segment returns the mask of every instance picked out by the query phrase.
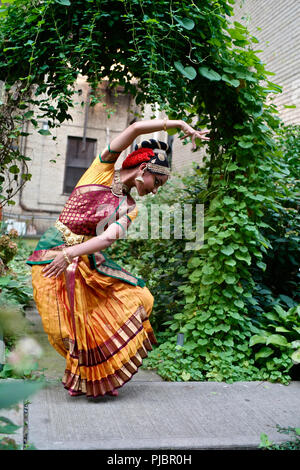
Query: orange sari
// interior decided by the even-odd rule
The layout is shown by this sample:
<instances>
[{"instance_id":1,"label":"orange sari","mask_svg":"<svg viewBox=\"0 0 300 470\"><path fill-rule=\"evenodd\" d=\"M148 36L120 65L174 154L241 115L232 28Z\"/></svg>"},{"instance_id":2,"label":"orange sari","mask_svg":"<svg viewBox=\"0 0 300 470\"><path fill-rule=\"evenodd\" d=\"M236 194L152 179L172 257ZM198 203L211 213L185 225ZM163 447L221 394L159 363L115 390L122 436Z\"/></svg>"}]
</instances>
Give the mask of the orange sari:
<instances>
[{"instance_id":1,"label":"orange sari","mask_svg":"<svg viewBox=\"0 0 300 470\"><path fill-rule=\"evenodd\" d=\"M63 225L75 237L87 236L87 223L81 225L85 228L80 232L80 224L68 224L68 218L60 218L58 229L51 228L42 238L35 251L27 262L32 265L32 282L35 301L50 343L58 352L66 358L66 367L62 383L71 395L83 394L94 397L111 393L128 381L135 374L156 341L149 319L153 304L153 296L141 280L133 276L108 259L103 251L93 255L76 258L63 274L57 278L45 278L41 272L45 263L50 263L56 252L67 246L66 239L59 231ZM110 163L102 163L97 157L78 183L68 202L69 208L82 189L103 189L105 196L109 197L109 188L113 180L114 172L114 165ZM117 221L125 230L137 214L131 199L125 215L117 207ZM101 194L96 211L89 210L88 220L92 220L99 207ZM80 205L72 204L74 210L84 212L84 207L80 201ZM103 230L108 226L103 223Z\"/></svg>"}]
</instances>

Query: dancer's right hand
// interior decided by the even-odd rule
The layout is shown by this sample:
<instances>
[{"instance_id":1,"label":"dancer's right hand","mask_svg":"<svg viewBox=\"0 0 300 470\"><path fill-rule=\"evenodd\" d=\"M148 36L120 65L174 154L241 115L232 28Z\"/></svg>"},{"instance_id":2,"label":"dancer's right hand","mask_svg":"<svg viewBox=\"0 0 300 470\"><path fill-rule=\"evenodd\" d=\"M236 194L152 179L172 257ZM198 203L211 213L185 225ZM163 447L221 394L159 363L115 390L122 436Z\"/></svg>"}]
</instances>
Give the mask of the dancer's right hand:
<instances>
[{"instance_id":1,"label":"dancer's right hand","mask_svg":"<svg viewBox=\"0 0 300 470\"><path fill-rule=\"evenodd\" d=\"M61 252L56 255L56 256L52 262L47 265L43 268L42 272L44 276L49 278L55 276L56 278L58 277L65 271L69 264L65 258L62 252Z\"/></svg>"}]
</instances>

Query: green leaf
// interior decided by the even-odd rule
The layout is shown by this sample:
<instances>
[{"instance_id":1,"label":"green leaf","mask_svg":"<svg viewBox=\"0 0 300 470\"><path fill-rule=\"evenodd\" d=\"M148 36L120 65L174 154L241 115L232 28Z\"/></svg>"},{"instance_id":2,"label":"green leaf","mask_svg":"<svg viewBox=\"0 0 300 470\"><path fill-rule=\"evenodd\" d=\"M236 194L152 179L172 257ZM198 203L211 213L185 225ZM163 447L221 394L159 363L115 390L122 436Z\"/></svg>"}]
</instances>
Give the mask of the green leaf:
<instances>
[{"instance_id":1,"label":"green leaf","mask_svg":"<svg viewBox=\"0 0 300 470\"><path fill-rule=\"evenodd\" d=\"M70 0L55 0L56 3L66 6L70 6L71 5Z\"/></svg>"},{"instance_id":2,"label":"green leaf","mask_svg":"<svg viewBox=\"0 0 300 470\"><path fill-rule=\"evenodd\" d=\"M264 447L268 447L272 445L272 441L270 441L268 437L265 433L261 433L260 438L260 444L259 446L260 448Z\"/></svg>"},{"instance_id":3,"label":"green leaf","mask_svg":"<svg viewBox=\"0 0 300 470\"><path fill-rule=\"evenodd\" d=\"M271 344L281 346L288 346L288 342L284 336L280 335L279 335L273 334L275 335L271 335L267 338L266 345L267 345Z\"/></svg>"},{"instance_id":4,"label":"green leaf","mask_svg":"<svg viewBox=\"0 0 300 470\"><path fill-rule=\"evenodd\" d=\"M37 132L40 134L44 136L51 135L51 132L49 130L41 129Z\"/></svg>"},{"instance_id":5,"label":"green leaf","mask_svg":"<svg viewBox=\"0 0 300 470\"><path fill-rule=\"evenodd\" d=\"M225 278L226 283L229 284L234 284L236 281L236 277L228 275Z\"/></svg>"},{"instance_id":6,"label":"green leaf","mask_svg":"<svg viewBox=\"0 0 300 470\"><path fill-rule=\"evenodd\" d=\"M249 345L250 347L255 345L256 344L263 343L261 344L266 344L266 342L268 338L265 336L259 335L255 335L250 338Z\"/></svg>"},{"instance_id":7,"label":"green leaf","mask_svg":"<svg viewBox=\"0 0 300 470\"><path fill-rule=\"evenodd\" d=\"M208 68L209 67L199 67L199 73L206 78L212 81L217 81L221 80L221 75L213 70Z\"/></svg>"},{"instance_id":8,"label":"green leaf","mask_svg":"<svg viewBox=\"0 0 300 470\"><path fill-rule=\"evenodd\" d=\"M0 383L0 408L7 408L12 405L16 404L25 399L32 394L44 386L43 382L21 381L14 381L10 382Z\"/></svg>"},{"instance_id":9,"label":"green leaf","mask_svg":"<svg viewBox=\"0 0 300 470\"><path fill-rule=\"evenodd\" d=\"M253 145L253 143L248 141L247 142L245 141L239 141L238 144L240 147L247 149L247 148L251 148Z\"/></svg>"},{"instance_id":10,"label":"green leaf","mask_svg":"<svg viewBox=\"0 0 300 470\"><path fill-rule=\"evenodd\" d=\"M228 205L236 203L235 199L231 197L225 196L223 199L223 203L226 205Z\"/></svg>"},{"instance_id":11,"label":"green leaf","mask_svg":"<svg viewBox=\"0 0 300 470\"><path fill-rule=\"evenodd\" d=\"M230 245L223 247L220 251L224 254L228 256L229 256L234 253L234 250L232 246Z\"/></svg>"},{"instance_id":12,"label":"green leaf","mask_svg":"<svg viewBox=\"0 0 300 470\"><path fill-rule=\"evenodd\" d=\"M191 278L194 279L199 279L202 275L202 271L199 269L197 269L193 271L189 277L191 280Z\"/></svg>"},{"instance_id":13,"label":"green leaf","mask_svg":"<svg viewBox=\"0 0 300 470\"><path fill-rule=\"evenodd\" d=\"M280 299L287 304L288 307L292 308L294 306L294 302L292 298L283 294L279 295Z\"/></svg>"},{"instance_id":14,"label":"green leaf","mask_svg":"<svg viewBox=\"0 0 300 470\"><path fill-rule=\"evenodd\" d=\"M206 312L206 313L201 314L198 318L199 321L203 322L207 320L209 317L210 319L211 314L210 312Z\"/></svg>"},{"instance_id":15,"label":"green leaf","mask_svg":"<svg viewBox=\"0 0 300 470\"><path fill-rule=\"evenodd\" d=\"M237 164L235 163L230 163L227 168L227 171L234 171L238 169L239 168Z\"/></svg>"},{"instance_id":16,"label":"green leaf","mask_svg":"<svg viewBox=\"0 0 300 470\"><path fill-rule=\"evenodd\" d=\"M195 257L191 258L188 262L188 266L195 268L197 268L202 262L201 258L197 257Z\"/></svg>"},{"instance_id":17,"label":"green leaf","mask_svg":"<svg viewBox=\"0 0 300 470\"><path fill-rule=\"evenodd\" d=\"M236 265L236 261L232 259L228 260L226 260L225 263L226 264L230 266L234 266Z\"/></svg>"},{"instance_id":18,"label":"green leaf","mask_svg":"<svg viewBox=\"0 0 300 470\"><path fill-rule=\"evenodd\" d=\"M34 113L33 111L29 111L24 114L24 118L28 119L33 118L31 117L35 114Z\"/></svg>"},{"instance_id":19,"label":"green leaf","mask_svg":"<svg viewBox=\"0 0 300 470\"><path fill-rule=\"evenodd\" d=\"M177 16L174 15L174 19L183 27L188 30L192 30L194 28L195 24L195 23L192 19L188 18L181 18Z\"/></svg>"},{"instance_id":20,"label":"green leaf","mask_svg":"<svg viewBox=\"0 0 300 470\"><path fill-rule=\"evenodd\" d=\"M1 416L0 417L0 434L14 434L16 430L20 428L22 426L19 426L15 425L12 421L5 417Z\"/></svg>"},{"instance_id":21,"label":"green leaf","mask_svg":"<svg viewBox=\"0 0 300 470\"><path fill-rule=\"evenodd\" d=\"M181 375L181 376L184 381L189 381L191 377L191 374L186 372L187 371L183 371Z\"/></svg>"},{"instance_id":22,"label":"green leaf","mask_svg":"<svg viewBox=\"0 0 300 470\"><path fill-rule=\"evenodd\" d=\"M194 80L197 75L197 73L194 67L188 66L189 67L184 67L181 62L177 61L174 63L175 68L183 75L190 80Z\"/></svg>"},{"instance_id":23,"label":"green leaf","mask_svg":"<svg viewBox=\"0 0 300 470\"><path fill-rule=\"evenodd\" d=\"M250 267L251 263L251 259L250 255L246 254L243 254L236 252L235 255L236 258L242 261L245 261Z\"/></svg>"},{"instance_id":24,"label":"green leaf","mask_svg":"<svg viewBox=\"0 0 300 470\"><path fill-rule=\"evenodd\" d=\"M203 274L205 274L209 275L213 273L215 269L214 266L206 265L205 264L202 270Z\"/></svg>"},{"instance_id":25,"label":"green leaf","mask_svg":"<svg viewBox=\"0 0 300 470\"><path fill-rule=\"evenodd\" d=\"M178 131L175 127L174 129L167 129L167 131L168 135L172 136L176 134Z\"/></svg>"},{"instance_id":26,"label":"green leaf","mask_svg":"<svg viewBox=\"0 0 300 470\"><path fill-rule=\"evenodd\" d=\"M264 358L268 357L274 352L271 348L267 347L262 347L255 355L255 360L259 359L260 358Z\"/></svg>"},{"instance_id":27,"label":"green leaf","mask_svg":"<svg viewBox=\"0 0 300 470\"><path fill-rule=\"evenodd\" d=\"M21 171L20 170L17 165L13 165L9 168L9 172L13 174L17 174Z\"/></svg>"},{"instance_id":28,"label":"green leaf","mask_svg":"<svg viewBox=\"0 0 300 470\"><path fill-rule=\"evenodd\" d=\"M246 26L245 26L240 23L236 21L234 21L234 24L237 30L239 29L244 32L245 32L246 34L247 30Z\"/></svg>"},{"instance_id":29,"label":"green leaf","mask_svg":"<svg viewBox=\"0 0 300 470\"><path fill-rule=\"evenodd\" d=\"M291 359L296 363L300 363L300 349L296 350L298 351L293 352L292 356L291 354Z\"/></svg>"},{"instance_id":30,"label":"green leaf","mask_svg":"<svg viewBox=\"0 0 300 470\"><path fill-rule=\"evenodd\" d=\"M196 300L196 296L194 295L190 296L187 296L185 300L186 300L186 303L192 303Z\"/></svg>"},{"instance_id":31,"label":"green leaf","mask_svg":"<svg viewBox=\"0 0 300 470\"><path fill-rule=\"evenodd\" d=\"M281 326L277 327L275 329L276 332L286 332L291 333L291 331Z\"/></svg>"},{"instance_id":32,"label":"green leaf","mask_svg":"<svg viewBox=\"0 0 300 470\"><path fill-rule=\"evenodd\" d=\"M230 28L227 30L231 37L236 40L244 40L246 39L243 33L244 30L240 29L242 28L234 29L230 29Z\"/></svg>"},{"instance_id":33,"label":"green leaf","mask_svg":"<svg viewBox=\"0 0 300 470\"><path fill-rule=\"evenodd\" d=\"M278 304L274 306L274 308L278 314L281 319L286 320L286 318L288 315L288 313Z\"/></svg>"},{"instance_id":34,"label":"green leaf","mask_svg":"<svg viewBox=\"0 0 300 470\"><path fill-rule=\"evenodd\" d=\"M264 271L266 270L266 264L260 261L255 264Z\"/></svg>"},{"instance_id":35,"label":"green leaf","mask_svg":"<svg viewBox=\"0 0 300 470\"><path fill-rule=\"evenodd\" d=\"M226 74L222 74L222 80L226 82L227 83L231 84L232 86L237 87L240 85L240 81L239 80L228 77Z\"/></svg>"}]
</instances>

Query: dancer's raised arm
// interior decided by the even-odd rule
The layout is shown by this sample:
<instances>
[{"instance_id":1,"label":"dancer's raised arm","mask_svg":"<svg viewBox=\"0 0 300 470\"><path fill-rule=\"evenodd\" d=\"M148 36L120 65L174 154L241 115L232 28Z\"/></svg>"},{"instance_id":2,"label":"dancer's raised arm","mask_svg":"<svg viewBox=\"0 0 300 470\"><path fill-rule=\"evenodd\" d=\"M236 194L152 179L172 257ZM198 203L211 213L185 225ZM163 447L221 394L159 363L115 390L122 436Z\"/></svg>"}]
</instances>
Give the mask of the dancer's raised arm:
<instances>
[{"instance_id":1,"label":"dancer's raised arm","mask_svg":"<svg viewBox=\"0 0 300 470\"><path fill-rule=\"evenodd\" d=\"M133 141L140 135L147 134L159 131L175 128L182 130L184 134L180 139L191 137L193 146L194 149L196 147L195 140L197 138L204 140L210 140L206 135L209 131L208 130L202 131L195 130L188 124L182 120L156 119L154 120L148 120L136 122L132 124L119 135L112 140L109 147L104 150L101 156L102 161L115 161L120 153L133 143Z\"/></svg>"}]
</instances>

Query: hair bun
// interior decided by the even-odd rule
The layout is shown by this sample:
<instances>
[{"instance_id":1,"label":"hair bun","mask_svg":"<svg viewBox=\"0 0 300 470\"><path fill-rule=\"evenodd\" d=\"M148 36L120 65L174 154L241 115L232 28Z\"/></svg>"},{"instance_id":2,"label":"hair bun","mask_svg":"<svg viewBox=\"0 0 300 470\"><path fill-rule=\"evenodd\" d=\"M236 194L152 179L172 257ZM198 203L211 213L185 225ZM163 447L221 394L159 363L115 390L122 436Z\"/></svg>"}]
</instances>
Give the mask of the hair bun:
<instances>
[{"instance_id":1,"label":"hair bun","mask_svg":"<svg viewBox=\"0 0 300 470\"><path fill-rule=\"evenodd\" d=\"M136 144L135 146L135 150L141 149L142 148L146 148L157 149L162 150L166 152L169 150L169 145L164 142L153 139L149 139L149 140L142 141L140 144Z\"/></svg>"}]
</instances>

